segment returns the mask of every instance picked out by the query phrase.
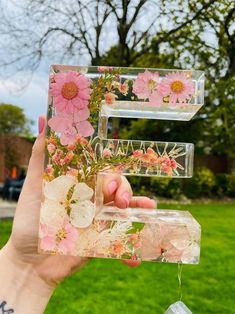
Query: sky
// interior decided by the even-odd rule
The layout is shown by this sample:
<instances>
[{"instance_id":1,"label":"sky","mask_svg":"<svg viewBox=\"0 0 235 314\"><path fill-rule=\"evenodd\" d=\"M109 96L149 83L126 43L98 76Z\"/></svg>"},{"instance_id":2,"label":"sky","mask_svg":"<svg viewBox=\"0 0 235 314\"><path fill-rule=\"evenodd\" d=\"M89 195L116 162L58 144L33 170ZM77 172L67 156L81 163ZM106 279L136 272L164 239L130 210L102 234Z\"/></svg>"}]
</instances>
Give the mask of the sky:
<instances>
[{"instance_id":1,"label":"sky","mask_svg":"<svg viewBox=\"0 0 235 314\"><path fill-rule=\"evenodd\" d=\"M46 114L47 110L48 75L48 72L44 70L38 69L34 74L32 80L25 90L19 95L14 95L11 91L16 83L12 80L5 81L0 79L0 103L6 103L16 105L24 109L26 117L31 119L34 121L34 125L32 127L33 134L36 135L37 133L37 123L38 117L42 114Z\"/></svg>"}]
</instances>

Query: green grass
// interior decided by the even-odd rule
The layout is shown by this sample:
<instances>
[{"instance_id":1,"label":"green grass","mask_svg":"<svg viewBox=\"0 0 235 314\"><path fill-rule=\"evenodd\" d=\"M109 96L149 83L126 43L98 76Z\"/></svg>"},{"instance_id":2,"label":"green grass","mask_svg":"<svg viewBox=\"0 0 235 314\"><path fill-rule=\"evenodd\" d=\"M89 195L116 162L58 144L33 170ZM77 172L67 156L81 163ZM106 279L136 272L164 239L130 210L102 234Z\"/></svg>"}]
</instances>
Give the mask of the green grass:
<instances>
[{"instance_id":1,"label":"green grass","mask_svg":"<svg viewBox=\"0 0 235 314\"><path fill-rule=\"evenodd\" d=\"M114 260L104 260L94 259L76 275L66 279L62 285L57 289L52 298L45 313L65 314L69 313L90 314L120 314L140 314L162 314L170 304L178 300L179 291L178 290L177 265L171 264L160 264L143 262L139 268L131 269ZM202 227L201 261L199 265L184 265L182 273L182 284L183 300L194 314L208 314L212 313L229 314L235 313L235 235L235 204L196 204L194 205L171 205L167 208L188 209L199 222ZM11 222L3 220L0 224L0 247L5 243L10 233Z\"/></svg>"}]
</instances>

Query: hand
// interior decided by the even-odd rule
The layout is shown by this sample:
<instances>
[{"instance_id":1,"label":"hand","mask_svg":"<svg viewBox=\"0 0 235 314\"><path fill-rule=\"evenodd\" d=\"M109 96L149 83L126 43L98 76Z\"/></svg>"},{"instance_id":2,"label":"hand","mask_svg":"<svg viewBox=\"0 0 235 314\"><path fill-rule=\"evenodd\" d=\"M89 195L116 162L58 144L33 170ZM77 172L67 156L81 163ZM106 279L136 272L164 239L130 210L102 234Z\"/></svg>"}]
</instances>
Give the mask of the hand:
<instances>
[{"instance_id":1,"label":"hand","mask_svg":"<svg viewBox=\"0 0 235 314\"><path fill-rule=\"evenodd\" d=\"M41 127L41 131L33 147L32 154L29 164L27 175L17 206L11 236L3 251L7 258L12 264L16 264L22 269L30 267L33 276L31 283L40 281L44 289L50 291L67 276L80 269L86 262L88 258L70 256L42 255L38 255L38 235L40 211L42 192L42 180L44 164L45 132L45 118L40 118ZM133 197L131 188L127 180L122 176L115 174L111 174L103 181L103 189L105 198L105 202L113 202L116 206L124 209L129 206L138 207L154 208L156 205L154 201L146 197ZM136 266L140 262L132 261L125 261L130 266ZM38 289L37 285L33 288Z\"/></svg>"}]
</instances>

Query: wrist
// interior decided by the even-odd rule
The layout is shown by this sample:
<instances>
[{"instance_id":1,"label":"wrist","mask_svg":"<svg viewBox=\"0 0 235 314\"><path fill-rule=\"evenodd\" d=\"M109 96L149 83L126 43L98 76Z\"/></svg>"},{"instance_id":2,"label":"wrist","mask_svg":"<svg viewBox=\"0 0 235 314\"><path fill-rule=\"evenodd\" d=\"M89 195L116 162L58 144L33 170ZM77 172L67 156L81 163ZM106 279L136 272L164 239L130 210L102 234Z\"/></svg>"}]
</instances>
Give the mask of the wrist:
<instances>
[{"instance_id":1,"label":"wrist","mask_svg":"<svg viewBox=\"0 0 235 314\"><path fill-rule=\"evenodd\" d=\"M40 278L35 270L35 266L32 264L23 261L18 257L16 252L12 249L10 244L7 244L0 252L0 280L1 284L0 289L0 301L6 301L14 310L17 314L25 313L23 314L34 313L43 313L44 310L54 290L54 287L49 285L41 278Z\"/></svg>"}]
</instances>

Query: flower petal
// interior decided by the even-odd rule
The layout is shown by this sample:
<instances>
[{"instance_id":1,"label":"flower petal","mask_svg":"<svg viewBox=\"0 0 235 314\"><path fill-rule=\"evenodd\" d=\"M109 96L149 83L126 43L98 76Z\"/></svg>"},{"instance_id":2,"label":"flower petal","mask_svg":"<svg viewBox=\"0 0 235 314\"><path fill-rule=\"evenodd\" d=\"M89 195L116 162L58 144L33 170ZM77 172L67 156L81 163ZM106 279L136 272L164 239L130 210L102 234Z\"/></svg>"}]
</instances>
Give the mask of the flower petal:
<instances>
[{"instance_id":1,"label":"flower petal","mask_svg":"<svg viewBox=\"0 0 235 314\"><path fill-rule=\"evenodd\" d=\"M49 125L51 129L57 132L63 132L69 127L71 123L69 118L68 115L57 115L49 119L48 124Z\"/></svg>"},{"instance_id":2,"label":"flower petal","mask_svg":"<svg viewBox=\"0 0 235 314\"><path fill-rule=\"evenodd\" d=\"M62 175L53 180L49 182L46 182L44 188L44 192L45 198L59 202L61 201L65 201L69 190L76 182L76 179L74 178L75 177Z\"/></svg>"},{"instance_id":3,"label":"flower petal","mask_svg":"<svg viewBox=\"0 0 235 314\"><path fill-rule=\"evenodd\" d=\"M47 237L43 237L40 241L40 248L45 251L51 251L55 249L56 247L56 243L55 238L54 238L50 236L45 236Z\"/></svg>"},{"instance_id":4,"label":"flower petal","mask_svg":"<svg viewBox=\"0 0 235 314\"><path fill-rule=\"evenodd\" d=\"M77 183L75 186L74 191L72 197L72 199L82 201L86 200L90 200L92 197L94 193L92 188L90 188L87 184L83 183Z\"/></svg>"},{"instance_id":5,"label":"flower petal","mask_svg":"<svg viewBox=\"0 0 235 314\"><path fill-rule=\"evenodd\" d=\"M95 214L95 209L94 205L91 201L87 200L74 204L72 204L71 207L70 219L73 226L80 228L85 228L89 226L92 222Z\"/></svg>"},{"instance_id":6,"label":"flower petal","mask_svg":"<svg viewBox=\"0 0 235 314\"><path fill-rule=\"evenodd\" d=\"M84 107L83 109L79 110L78 111L74 113L74 121L75 123L87 120L90 115L90 111L89 111L88 107Z\"/></svg>"},{"instance_id":7,"label":"flower petal","mask_svg":"<svg viewBox=\"0 0 235 314\"><path fill-rule=\"evenodd\" d=\"M91 124L91 123L87 121L84 121L77 123L76 126L78 130L79 135L80 135L84 137L86 137L90 136L94 133L94 129Z\"/></svg>"},{"instance_id":8,"label":"flower petal","mask_svg":"<svg viewBox=\"0 0 235 314\"><path fill-rule=\"evenodd\" d=\"M55 227L59 227L63 223L64 219L68 218L68 216L67 214L64 206L60 205L61 204L57 201L46 199L42 205L40 214L41 222L45 224L52 225Z\"/></svg>"}]
</instances>

